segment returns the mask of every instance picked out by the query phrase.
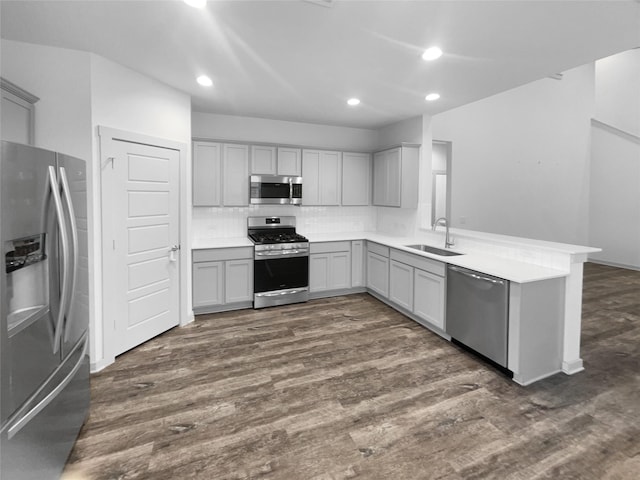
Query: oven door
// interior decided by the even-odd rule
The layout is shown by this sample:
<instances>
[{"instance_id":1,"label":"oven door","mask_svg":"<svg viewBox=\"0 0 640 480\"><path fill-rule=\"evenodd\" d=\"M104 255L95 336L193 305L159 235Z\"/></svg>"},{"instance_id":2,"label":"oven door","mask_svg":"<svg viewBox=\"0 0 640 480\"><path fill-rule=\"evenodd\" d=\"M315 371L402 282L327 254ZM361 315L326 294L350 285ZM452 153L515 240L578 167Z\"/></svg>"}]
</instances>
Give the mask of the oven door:
<instances>
[{"instance_id":1,"label":"oven door","mask_svg":"<svg viewBox=\"0 0 640 480\"><path fill-rule=\"evenodd\" d=\"M268 306L282 305L290 303L304 302L308 300L308 293L309 259L308 254L298 256L294 255L270 256L260 257L257 252L254 264L254 308L260 308Z\"/></svg>"}]
</instances>

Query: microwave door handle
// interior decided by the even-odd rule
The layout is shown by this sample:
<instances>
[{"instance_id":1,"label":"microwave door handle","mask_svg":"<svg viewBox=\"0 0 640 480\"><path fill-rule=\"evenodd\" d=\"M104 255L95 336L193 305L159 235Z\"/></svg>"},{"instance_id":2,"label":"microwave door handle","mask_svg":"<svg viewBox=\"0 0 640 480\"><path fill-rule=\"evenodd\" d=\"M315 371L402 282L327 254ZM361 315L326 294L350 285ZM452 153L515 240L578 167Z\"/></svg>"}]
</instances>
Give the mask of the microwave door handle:
<instances>
[{"instance_id":1,"label":"microwave door handle","mask_svg":"<svg viewBox=\"0 0 640 480\"><path fill-rule=\"evenodd\" d=\"M67 234L66 224L63 213L62 202L59 189L55 167L49 165L48 170L48 178L56 213L61 243L61 253L63 269L62 270L62 291L60 297L59 309L56 322L54 328L54 336L52 348L54 354L59 351L63 320L67 309L67 303L69 287L69 261L69 240Z\"/></svg>"},{"instance_id":2,"label":"microwave door handle","mask_svg":"<svg viewBox=\"0 0 640 480\"><path fill-rule=\"evenodd\" d=\"M293 200L293 179L291 178L289 178L289 196L290 204Z\"/></svg>"},{"instance_id":3,"label":"microwave door handle","mask_svg":"<svg viewBox=\"0 0 640 480\"><path fill-rule=\"evenodd\" d=\"M64 199L67 206L67 211L69 218L69 222L71 234L72 258L72 262L70 267L71 273L70 287L68 291L69 298L65 314L68 316L71 308L71 300L75 291L78 263L78 239L77 226L74 207L72 202L68 179L65 168L60 166L60 181L64 195ZM64 330L65 328L64 340L65 342L69 340L69 336L71 329L65 324Z\"/></svg>"}]
</instances>

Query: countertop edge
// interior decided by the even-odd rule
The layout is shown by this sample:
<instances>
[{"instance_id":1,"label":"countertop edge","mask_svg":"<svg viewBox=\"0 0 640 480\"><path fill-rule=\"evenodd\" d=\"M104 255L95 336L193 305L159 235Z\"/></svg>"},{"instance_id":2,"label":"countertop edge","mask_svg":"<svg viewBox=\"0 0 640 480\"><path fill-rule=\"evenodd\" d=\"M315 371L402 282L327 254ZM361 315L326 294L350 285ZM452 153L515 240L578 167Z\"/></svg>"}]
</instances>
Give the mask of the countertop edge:
<instances>
[{"instance_id":1,"label":"countertop edge","mask_svg":"<svg viewBox=\"0 0 640 480\"><path fill-rule=\"evenodd\" d=\"M457 256L446 257L419 251L406 247L407 244L426 243L423 239L412 237L395 237L373 232L347 232L332 234L305 234L311 243L363 240L374 242L421 257L474 270L521 284L566 277L571 273L568 271L542 266L487 254L467 253ZM252 247L253 243L246 237L234 237L232 238L210 239L200 239L193 242L191 250L244 247Z\"/></svg>"}]
</instances>

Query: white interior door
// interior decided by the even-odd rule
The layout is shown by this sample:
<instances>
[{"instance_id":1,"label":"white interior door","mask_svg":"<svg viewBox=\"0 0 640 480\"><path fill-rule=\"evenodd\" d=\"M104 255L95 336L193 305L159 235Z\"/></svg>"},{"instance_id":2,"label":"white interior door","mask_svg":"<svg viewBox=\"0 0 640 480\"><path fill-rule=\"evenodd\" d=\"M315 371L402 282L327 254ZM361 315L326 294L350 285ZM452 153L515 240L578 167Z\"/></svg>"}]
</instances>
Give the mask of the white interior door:
<instances>
[{"instance_id":1,"label":"white interior door","mask_svg":"<svg viewBox=\"0 0 640 480\"><path fill-rule=\"evenodd\" d=\"M180 289L179 284L179 252L174 249L179 246L179 168L180 152L173 149L115 140L108 143L109 152L105 152L110 159L103 169L103 197L103 225L106 234L103 238L105 257L104 306L105 322L113 322L112 351L116 356L179 324Z\"/></svg>"}]
</instances>

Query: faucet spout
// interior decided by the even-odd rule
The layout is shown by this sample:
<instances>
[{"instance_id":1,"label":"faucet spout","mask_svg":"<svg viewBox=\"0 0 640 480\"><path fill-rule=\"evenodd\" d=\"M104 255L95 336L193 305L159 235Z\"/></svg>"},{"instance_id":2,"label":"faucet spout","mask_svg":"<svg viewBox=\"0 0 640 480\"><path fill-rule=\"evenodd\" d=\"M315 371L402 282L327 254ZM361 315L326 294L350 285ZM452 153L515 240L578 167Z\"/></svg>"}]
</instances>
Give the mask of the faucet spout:
<instances>
[{"instance_id":1,"label":"faucet spout","mask_svg":"<svg viewBox=\"0 0 640 480\"><path fill-rule=\"evenodd\" d=\"M436 227L439 225L443 225L445 228L445 248L449 248L453 246L455 242L451 241L449 229L449 223L446 217L441 217L437 219L434 222L431 230L436 231Z\"/></svg>"}]
</instances>

